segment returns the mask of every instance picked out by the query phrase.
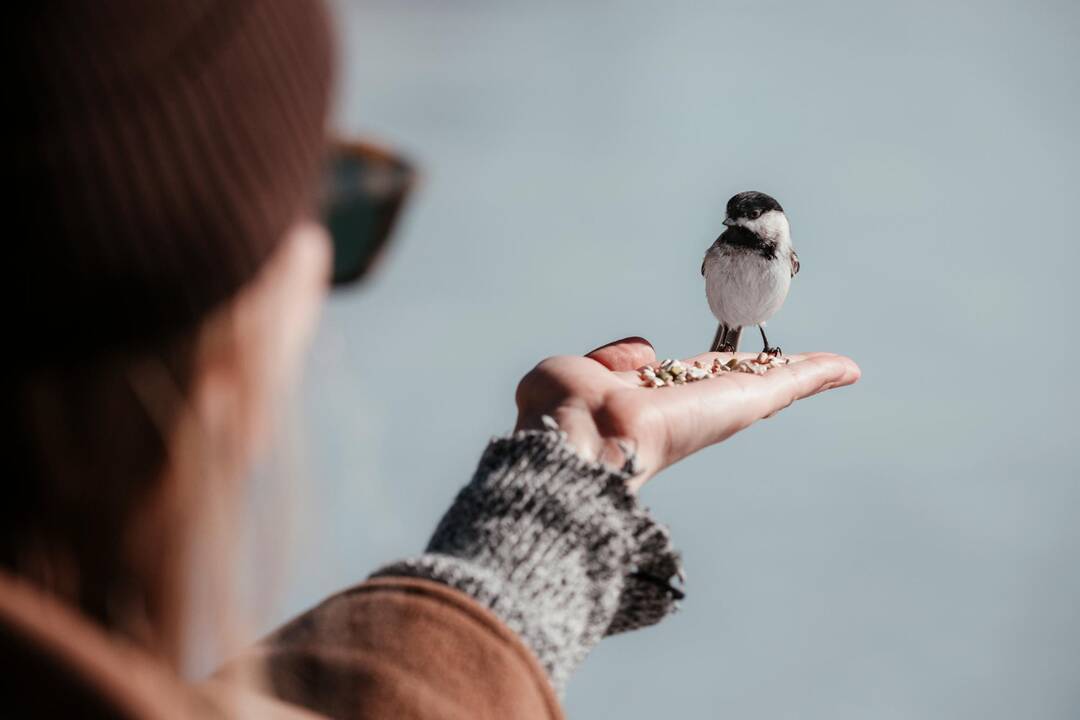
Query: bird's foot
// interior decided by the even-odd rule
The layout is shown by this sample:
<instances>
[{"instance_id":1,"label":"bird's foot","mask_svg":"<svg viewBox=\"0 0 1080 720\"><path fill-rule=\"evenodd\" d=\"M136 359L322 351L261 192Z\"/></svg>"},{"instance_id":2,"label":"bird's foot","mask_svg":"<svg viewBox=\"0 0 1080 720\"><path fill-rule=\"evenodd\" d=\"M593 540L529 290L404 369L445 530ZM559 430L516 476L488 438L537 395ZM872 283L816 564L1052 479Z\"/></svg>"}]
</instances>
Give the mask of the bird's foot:
<instances>
[{"instance_id":1,"label":"bird's foot","mask_svg":"<svg viewBox=\"0 0 1080 720\"><path fill-rule=\"evenodd\" d=\"M782 351L780 347L770 347L766 346L763 351L766 354L773 357L778 357L782 355Z\"/></svg>"},{"instance_id":2,"label":"bird's foot","mask_svg":"<svg viewBox=\"0 0 1080 720\"><path fill-rule=\"evenodd\" d=\"M735 353L735 347L730 343L723 343L717 348L717 352Z\"/></svg>"}]
</instances>

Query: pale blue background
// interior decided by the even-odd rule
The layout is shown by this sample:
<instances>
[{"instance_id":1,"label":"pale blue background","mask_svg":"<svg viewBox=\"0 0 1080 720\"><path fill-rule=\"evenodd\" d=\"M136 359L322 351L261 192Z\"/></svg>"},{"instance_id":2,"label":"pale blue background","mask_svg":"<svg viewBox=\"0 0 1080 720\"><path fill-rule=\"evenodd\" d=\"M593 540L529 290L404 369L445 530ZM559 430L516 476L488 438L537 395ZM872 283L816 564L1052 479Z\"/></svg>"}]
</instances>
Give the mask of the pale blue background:
<instances>
[{"instance_id":1,"label":"pale blue background","mask_svg":"<svg viewBox=\"0 0 1080 720\"><path fill-rule=\"evenodd\" d=\"M658 627L603 642L572 681L566 701L571 718L1080 718L1080 476L1075 322L1080 144L1080 6L1073 2L433 2L338 2L344 66L339 126L385 139L418 159L424 182L374 283L330 302L303 391L304 482L314 488L280 601L268 621L277 621L395 557L418 551L490 437L512 427L515 382L549 353L576 353L630 333L649 337L663 357L703 351L714 331L698 271L701 255L719 231L726 197L751 187L775 194L788 210L803 268L770 336L787 350L832 350L856 357L865 374L859 386L807 402L669 470L643 493L684 551L690 581L684 611Z\"/></svg>"}]
</instances>

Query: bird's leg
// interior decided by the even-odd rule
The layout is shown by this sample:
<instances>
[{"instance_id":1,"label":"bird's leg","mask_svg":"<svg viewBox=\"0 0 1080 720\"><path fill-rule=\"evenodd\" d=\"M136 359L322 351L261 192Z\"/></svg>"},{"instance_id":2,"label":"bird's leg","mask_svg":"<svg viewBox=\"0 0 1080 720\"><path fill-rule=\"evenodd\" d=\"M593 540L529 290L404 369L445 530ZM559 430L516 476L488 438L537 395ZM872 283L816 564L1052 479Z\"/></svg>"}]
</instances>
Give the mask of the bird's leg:
<instances>
[{"instance_id":1,"label":"bird's leg","mask_svg":"<svg viewBox=\"0 0 1080 720\"><path fill-rule=\"evenodd\" d=\"M723 346L727 330L725 325L722 322L718 327L712 343L710 347L710 352L722 351L719 349Z\"/></svg>"},{"instance_id":2,"label":"bird's leg","mask_svg":"<svg viewBox=\"0 0 1080 720\"><path fill-rule=\"evenodd\" d=\"M764 345L763 352L772 356L779 356L783 354L779 347L770 347L764 330L763 325L758 325L759 329Z\"/></svg>"},{"instance_id":3,"label":"bird's leg","mask_svg":"<svg viewBox=\"0 0 1080 720\"><path fill-rule=\"evenodd\" d=\"M733 353L737 351L738 346L741 333L741 328L728 326L724 325L724 335L722 339L722 343L718 349L721 352L729 352Z\"/></svg>"},{"instance_id":4,"label":"bird's leg","mask_svg":"<svg viewBox=\"0 0 1080 720\"><path fill-rule=\"evenodd\" d=\"M733 353L737 352L740 341L742 327L727 327L727 331L724 340L725 347L724 351Z\"/></svg>"},{"instance_id":5,"label":"bird's leg","mask_svg":"<svg viewBox=\"0 0 1080 720\"><path fill-rule=\"evenodd\" d=\"M712 345L709 351L716 352L735 352L739 333L737 329L728 327L722 323L719 326Z\"/></svg>"}]
</instances>

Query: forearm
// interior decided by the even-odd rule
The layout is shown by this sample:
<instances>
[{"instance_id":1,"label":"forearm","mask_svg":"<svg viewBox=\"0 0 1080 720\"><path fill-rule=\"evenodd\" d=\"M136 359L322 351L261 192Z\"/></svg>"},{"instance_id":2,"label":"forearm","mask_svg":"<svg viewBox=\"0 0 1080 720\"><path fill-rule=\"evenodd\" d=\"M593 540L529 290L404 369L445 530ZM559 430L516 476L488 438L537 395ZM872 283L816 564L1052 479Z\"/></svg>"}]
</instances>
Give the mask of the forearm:
<instances>
[{"instance_id":1,"label":"forearm","mask_svg":"<svg viewBox=\"0 0 1080 720\"><path fill-rule=\"evenodd\" d=\"M425 554L381 568L376 576L413 576L437 580L466 593L493 611L531 648L548 673L553 685L561 691L573 670L603 636L653 624L674 610L681 593L668 582L681 574L678 555L671 546L667 530L650 518L626 485L632 476L632 460L620 470L581 459L554 427L544 430L522 431L490 443L471 482L459 494L432 537Z\"/></svg>"}]
</instances>

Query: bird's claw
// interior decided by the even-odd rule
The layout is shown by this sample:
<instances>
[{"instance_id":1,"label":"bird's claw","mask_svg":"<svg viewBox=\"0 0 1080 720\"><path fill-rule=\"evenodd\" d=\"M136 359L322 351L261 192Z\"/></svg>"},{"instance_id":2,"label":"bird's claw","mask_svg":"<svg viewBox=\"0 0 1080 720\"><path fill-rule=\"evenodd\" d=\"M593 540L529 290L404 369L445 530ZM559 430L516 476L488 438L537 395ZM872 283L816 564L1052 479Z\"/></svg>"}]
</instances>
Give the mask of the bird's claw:
<instances>
[{"instance_id":1,"label":"bird's claw","mask_svg":"<svg viewBox=\"0 0 1080 720\"><path fill-rule=\"evenodd\" d=\"M763 351L766 354L773 357L778 357L782 355L782 351L780 347L765 347Z\"/></svg>"},{"instance_id":2,"label":"bird's claw","mask_svg":"<svg viewBox=\"0 0 1080 720\"><path fill-rule=\"evenodd\" d=\"M718 347L717 352L722 352L735 353L735 347L730 343L723 343Z\"/></svg>"}]
</instances>

